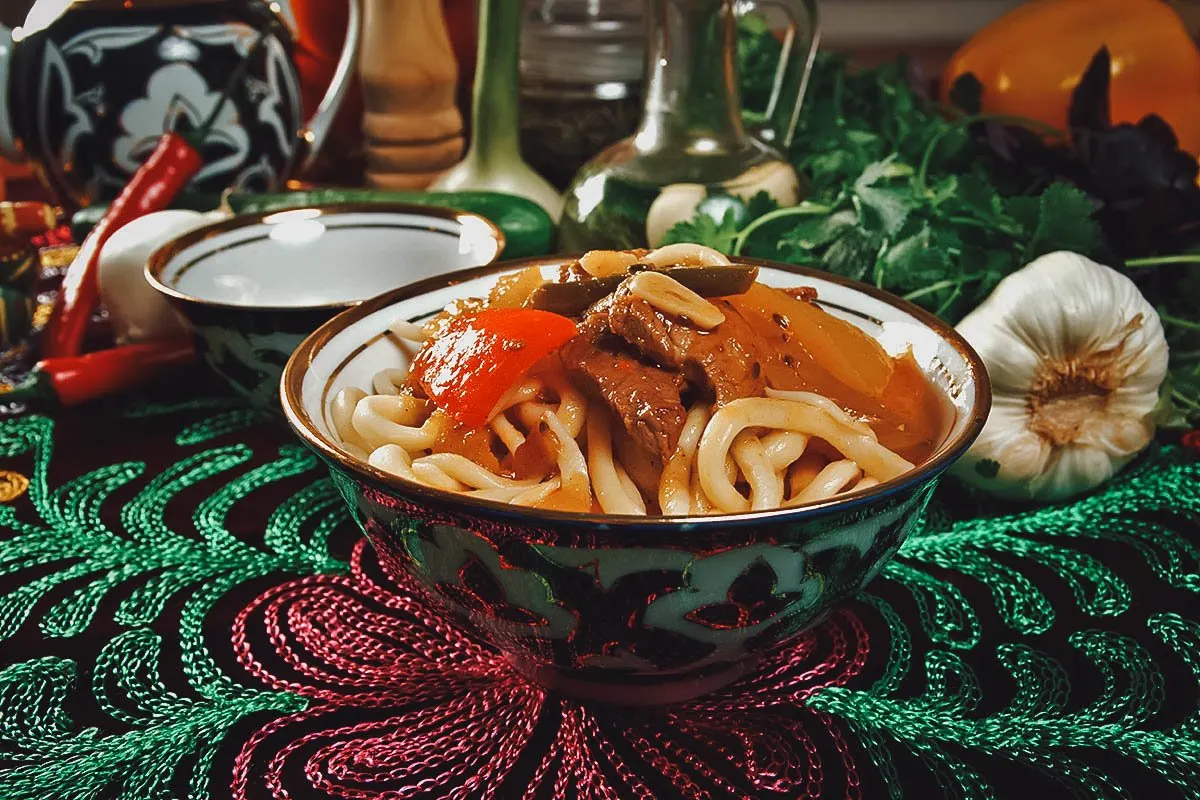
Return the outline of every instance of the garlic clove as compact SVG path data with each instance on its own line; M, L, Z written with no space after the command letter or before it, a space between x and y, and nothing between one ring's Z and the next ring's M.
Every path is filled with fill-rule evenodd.
M777 205L783 208L798 205L800 198L800 185L798 176L792 165L786 162L772 160L752 167L735 178L724 182L722 186L728 193L748 203L760 192L765 191Z
M1028 498L1051 502L1063 501L1077 494L1079 485L1097 486L1109 480L1120 466L1124 466L1124 461L1116 462L1106 454L1094 448L1083 446L1070 446L1056 451L1051 462L1045 470L1031 481Z
M985 361L993 386L993 409L981 435L953 472L967 482L1004 497L1048 501L1068 499L1109 479L1152 441L1159 389L1167 373L1168 348L1157 313L1126 276L1074 253L1051 253L1004 279L985 302L959 324L958 329Z
M1132 459L1145 446L1146 440L1154 435L1154 427L1144 416L1119 418L1104 425L1093 425L1077 440L1077 445L1089 447L1106 453L1113 459Z
M965 477L977 476L1001 486L1018 485L1031 480L1045 469L1050 460L1051 449L1048 443L1024 426L1026 411L1023 403L1011 397L998 396L993 399L993 407L986 424L975 444L962 460L959 467ZM990 456L1001 451L1005 456L1002 462Z
M973 317L966 318L957 330L971 343L982 342L976 349L987 365L989 377L995 394L1022 393L1033 381L1040 358L1037 352L1024 337L1020 336L998 319L984 321L984 317Z
M705 185L689 183L678 183L665 186L655 198L648 211L646 221L646 231L648 244L652 248L659 247L670 229L680 222L689 221L695 217L697 206L708 196Z

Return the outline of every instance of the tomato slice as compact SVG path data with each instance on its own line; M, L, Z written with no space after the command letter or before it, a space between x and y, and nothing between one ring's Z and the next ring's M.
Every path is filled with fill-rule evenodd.
M412 363L411 377L420 384L433 403L458 422L470 428L483 428L497 405L534 365L579 334L576 324L568 318L547 311L519 308L495 308L458 316L449 321L440 334L428 340Z

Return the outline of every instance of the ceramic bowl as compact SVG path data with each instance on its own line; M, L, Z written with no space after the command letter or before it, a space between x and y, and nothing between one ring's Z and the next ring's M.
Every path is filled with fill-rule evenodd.
M343 309L397 287L455 270L495 262L504 246L504 234L484 217L465 212L396 204L366 204L302 208L263 214L238 216L199 228L166 244L147 261L146 278L191 323L203 360L237 392L262 408L277 408L279 379L285 362L302 339Z
M897 479L851 496L794 509L717 516L643 517L555 513L476 500L406 482L349 455L336 445L328 410L334 395L348 385L369 390L376 370L406 364L408 351L387 329L394 320L422 321L456 298L484 295L500 273L536 263L549 275L563 258L505 263L424 281L365 302L328 322L301 345L285 367L281 391L285 415L298 436L326 462L336 484L390 574L422 589L437 605L494 644L524 673L545 686L582 698L625 704L654 704L680 701L705 693L752 671L761 655L815 625L842 600L860 591L896 553L925 507L941 474L965 451L981 430L991 404L987 374L976 353L948 326L914 306L871 287L803 269L760 262L760 281L776 286L815 286L822 307L870 332L894 355L910 347L925 373L944 394L950 418L943 442L929 460Z

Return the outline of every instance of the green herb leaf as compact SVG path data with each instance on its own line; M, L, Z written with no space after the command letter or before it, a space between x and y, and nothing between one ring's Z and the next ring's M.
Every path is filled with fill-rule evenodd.
M1003 201L990 182L980 174L968 174L958 177L956 199L961 209L965 212L973 215L980 219L996 219L1005 216L1005 207Z
M900 163L893 157L867 165L854 183L854 192L863 213L888 237L899 232L915 202L910 188L902 189L876 186L882 179L910 175L912 169Z
M869 187L856 192L864 214L873 220L877 228L887 235L895 235L903 226L912 207L911 196L907 191L892 189L881 189Z
M773 34L768 24L761 16L752 13L741 15L738 20L737 43L737 57L743 84L742 98L744 108L761 110L767 106L773 86L775 74L782 54L782 44ZM760 118L761 114L749 111Z
M820 267L829 272L858 280L862 279L873 267L884 239L878 235L853 226L845 229L829 247L820 261Z
M950 175L938 181L927 189L928 203L932 206L941 206L945 203L952 202L960 195L959 180L958 176Z
M1054 183L1040 197L1038 222L1025 254L1027 262L1051 252L1063 250L1077 253L1087 256L1095 256L1105 249L1105 241L1099 226L1092 217L1095 207L1093 201L1080 190L1062 183Z
M764 190L759 192L753 196L747 204L748 220L752 220L764 215L779 208L778 204L772 196Z
M1018 226L1028 231L1034 231L1037 227L1039 219L1041 202L1038 197L1024 196L1011 196L1004 201L1004 209L1007 216L1016 222Z
M816 217L805 220L796 225L782 237L781 244L804 251L813 251L828 245L848 229L857 226L859 216L850 210L845 210L823 217Z
M927 288L947 279L955 270L946 251L935 245L934 235L926 224L916 233L893 245L881 260L888 288L899 293L907 293Z
M731 207L719 223L707 214L699 214L693 220L680 222L668 230L662 243L663 245L684 242L702 244L726 254L732 250L733 240L740 229L736 219L736 212Z

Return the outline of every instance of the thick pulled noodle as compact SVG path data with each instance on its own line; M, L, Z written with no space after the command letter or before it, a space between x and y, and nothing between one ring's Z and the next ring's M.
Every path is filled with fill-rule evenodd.
M329 414L339 445L348 453L385 472L428 487L502 503L566 511L626 515L682 516L768 510L803 505L867 489L912 470L914 463L886 445L864 416L825 394L805 388L776 388L760 378L761 364L746 368L760 387L749 396L733 396L722 375L700 378L690 361L672 365L670 352L650 362L656 343L643 343L633 359L625 342L612 345L616 322L597 339L614 362L609 381L590 381L567 363L571 346L560 345L492 399L487 415L468 425L420 388L431 385L427 375L389 367L374 376L369 389L344 387L333 399ZM718 253L690 245L670 252L587 254L567 281L620 280L618 292L699 335L723 328L727 317L743 313L720 295L702 294L658 270L670 266L710 267L729 263ZM666 439L653 426L665 416L631 420L618 401L603 393L627 371L644 372L680 404ZM477 313L478 304L420 326L398 322L390 332L425 349L451 329L454 315ZM581 314L579 339L586 337L590 321L610 295ZM526 275L506 285L537 289L539 282ZM624 394L636 394L645 387L634 383Z
M677 449L663 467L657 493L658 512L670 516L762 510L811 503L885 482L912 468L912 464L882 445L870 434L840 420L810 399L753 398L728 404L714 414L711 404L699 403L692 407ZM381 470L427 486L517 505L536 506L560 491L592 511L592 499L605 514L644 515L651 510L614 449L611 418L605 409L588 409L585 403L527 400L514 403L494 416L488 427L500 447L514 455L533 430L547 432L557 472L544 480L517 480L493 472L459 454L432 452L438 432L452 427L453 422L428 401L408 397L404 403L348 387L336 396L334 422L338 438L347 451ZM811 480L788 483L788 471L799 462L814 439L822 440L846 457L828 461ZM586 420L578 435L570 435L575 420Z

